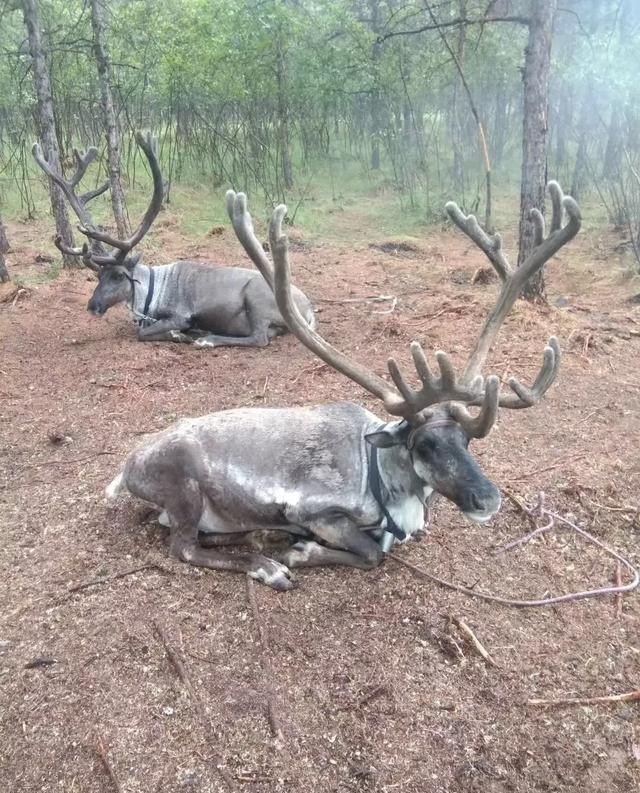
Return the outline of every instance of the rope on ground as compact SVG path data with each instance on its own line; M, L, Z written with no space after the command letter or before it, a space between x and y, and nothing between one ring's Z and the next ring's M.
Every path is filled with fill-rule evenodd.
M541 607L601 596L616 596L617 598L636 589L640 583L640 572L621 554L569 519L550 510L545 505L545 495L542 491L538 496L536 504L533 508L528 508L524 505L518 505L532 521L536 522L533 531L499 549L499 553L527 543L537 536L550 530L560 523L574 531L592 544L603 550L632 574L632 579L629 583L574 592L562 595L537 599L516 599L479 591L443 579L403 559L394 553L389 553L388 557L398 564L407 568L416 574L446 588L487 601L515 607ZM545 520L541 526L537 524L537 520Z

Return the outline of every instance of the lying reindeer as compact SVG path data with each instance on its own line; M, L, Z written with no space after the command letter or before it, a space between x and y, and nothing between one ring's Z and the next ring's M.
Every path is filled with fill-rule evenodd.
M117 303L126 302L137 321L139 341L167 340L194 343L200 347L235 346L267 346L272 338L287 332L287 325L278 310L274 296L274 274L267 257L253 256L260 263L258 271L234 267L209 267L186 261L153 267L142 264L132 252L148 231L161 209L164 186L158 162L150 139L138 134L137 141L150 164L154 187L151 202L139 226L127 240L121 240L96 227L87 209L88 202L108 189L108 183L91 192L78 196L74 190L97 155L97 149L91 148L84 154L73 151L77 166L73 177L68 181L51 169L36 143L33 148L33 155L39 165L62 190L81 223L79 230L92 242L80 248L69 248L58 235L54 244L65 254L82 257L84 264L98 274L98 284L88 304L88 310L99 317ZM308 325L315 327L313 307L303 292L296 288L293 299ZM105 252L104 243L114 248L116 252ZM251 244L258 244L251 228Z
M495 337L528 279L580 230L581 219L578 204L550 182L554 221L546 239L541 212L533 211L536 232L535 247L520 267L512 269L503 253L500 235L486 235L473 216L465 216L453 202L445 207L451 219L486 253L502 282L502 289L460 378L446 353L437 351L438 374L430 369L421 345L413 341L411 351L421 388L410 387L393 358L387 363L393 385L333 347L308 325L297 304L290 280L287 237L280 230L286 207L276 208L270 226L277 304L291 331L318 357L380 399L394 420L385 421L355 403L339 403L299 408L240 408L182 420L150 438L128 456L123 470L106 489L110 498L125 490L153 504L161 513L158 521L170 527L170 550L173 556L198 566L243 572L281 591L291 587L289 568L328 564L343 564L368 569L378 565L395 540L403 540L423 529L425 500L434 492L447 497L472 521L487 522L498 510L502 501L497 487L486 478L468 451L469 440L488 435L500 407L520 409L535 405L555 380L561 359L558 341L552 337L545 348L542 366L531 388L511 377L508 392L501 392L499 377L479 374ZM242 543L255 529L288 534L294 543L276 559L255 552L229 553L212 549L216 546ZM244 195L227 194L235 230L256 266L263 266L265 255L253 234ZM569 221L562 227L563 208ZM467 406L480 408L474 416Z

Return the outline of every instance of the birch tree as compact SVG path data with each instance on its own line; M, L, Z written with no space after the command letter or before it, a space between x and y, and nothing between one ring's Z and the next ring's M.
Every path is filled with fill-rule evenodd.
M518 265L524 261L534 246L535 229L530 217L531 208L543 208L547 176L547 144L549 81L551 62L552 29L557 0L531 0L531 9L529 21L529 31L523 76L523 116L522 163ZM529 300L543 299L545 292L544 275L541 269L525 286L523 296Z
M121 181L121 163L119 133L113 98L111 82L111 65L107 47L104 8L104 0L91 0L91 17L93 32L93 46L98 72L101 96L101 101L107 148L108 171L110 186L112 209L119 237L124 240L129 234L125 205L125 201Z
M46 158L52 169L60 173L61 168L48 61L43 41L39 9L37 0L22 0L22 9L28 36L32 70L37 101L37 121L42 149ZM55 220L57 232L67 246L73 246L73 235L63 195L59 187L50 179L49 186L52 210ZM77 267L77 261L72 257L63 255L63 264L67 267Z

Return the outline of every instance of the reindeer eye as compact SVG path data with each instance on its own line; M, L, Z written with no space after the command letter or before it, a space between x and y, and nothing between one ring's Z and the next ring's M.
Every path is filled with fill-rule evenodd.
M418 444L418 452L426 456L433 453L437 450L437 443L435 439L426 435L425 437L421 438Z

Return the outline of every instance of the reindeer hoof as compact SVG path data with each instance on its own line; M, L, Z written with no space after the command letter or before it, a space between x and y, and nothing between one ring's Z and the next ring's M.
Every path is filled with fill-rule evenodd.
M215 348L215 343L207 339L207 337L203 337L198 339L194 342L195 346L199 348Z
M180 331L176 330L169 331L169 336L172 341L179 343L190 343L191 341L190 337Z
M274 560L269 559L264 561L254 570L248 573L249 576L269 586L277 591L288 591L295 585L291 579L291 572L286 566Z

